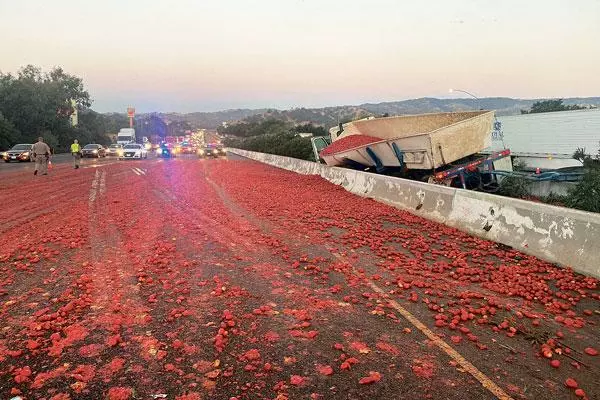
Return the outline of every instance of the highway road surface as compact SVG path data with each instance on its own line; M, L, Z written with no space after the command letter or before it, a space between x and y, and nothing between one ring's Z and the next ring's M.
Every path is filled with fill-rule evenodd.
M71 169L68 156L57 156L49 176L33 176L31 164L0 164L0 399L8 399L384 399L600 399L600 324L598 281L495 244L349 193L317 177L298 175L246 160L150 159L141 161L85 160L80 170Z
M8 163L0 161L0 174L7 172L26 171L30 171L33 175L34 167L34 162L15 162L13 161ZM94 167L117 162L116 157L106 157L102 158L87 158L81 159L81 167ZM51 161L52 166L64 165L71 164L73 160L71 154L57 154L52 156Z

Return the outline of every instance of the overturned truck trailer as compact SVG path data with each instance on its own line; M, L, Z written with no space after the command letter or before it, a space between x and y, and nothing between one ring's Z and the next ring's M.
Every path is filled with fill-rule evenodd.
M491 145L491 133L494 116L493 111L475 111L469 112L424 114L360 120L343 125L343 132L333 139L334 143L353 135L361 135L379 139L368 144L346 149L342 147L336 152L322 152L322 157L327 165L341 165L350 160L369 166L376 166L375 162L367 152L367 147L373 150L384 166L401 166L394 147L398 148L403 155L403 161L407 168L427 170L437 168L479 152Z
M325 142L319 147L318 137L313 140L313 145L318 152L319 159L328 165L367 169L372 168L381 173L392 171L402 171L407 178L431 181L448 185L454 184L458 186L474 188L495 180L492 175L482 178L481 173L494 169L493 163L510 155L510 150L506 149L488 156L482 156L478 153L491 145L491 136L494 119L494 111L472 111L464 112L438 113L366 119L348 123L339 128L331 128L331 143L324 148ZM503 168L513 168L503 164Z

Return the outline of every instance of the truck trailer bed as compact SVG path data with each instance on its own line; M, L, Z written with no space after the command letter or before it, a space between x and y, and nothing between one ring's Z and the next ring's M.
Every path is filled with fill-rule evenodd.
M348 148L340 149L338 145L335 152L329 152L326 147L321 153L321 157L327 165L343 165L351 162L369 166L377 166L378 162L386 167L398 167L405 166L409 169L420 169L425 170L438 168L476 153L491 145L491 135L494 111L471 111L400 116L356 121L343 125L344 130L334 141L333 145L337 141L355 135L379 138L380 140ZM346 140L350 143L361 141Z

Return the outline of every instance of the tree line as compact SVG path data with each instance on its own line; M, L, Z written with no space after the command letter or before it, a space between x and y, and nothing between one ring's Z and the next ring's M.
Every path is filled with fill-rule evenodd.
M111 140L106 136L107 132L116 132L122 127L128 126L127 116L120 114L100 114L90 109L91 103L90 95L84 87L82 78L66 73L62 68L57 67L45 72L33 65L27 65L14 74L0 72L0 149L6 149L17 143L34 143L40 135L56 152L67 151L74 138L78 139L82 144L91 143L108 144ZM71 125L70 118L77 109L78 123L75 127Z
M586 109L588 107L577 105L565 105L562 99L553 99L549 100L546 100L534 102L530 110L521 110L521 114L529 114L550 112L565 111Z
M227 146L253 151L273 154L314 161L311 142L309 137L302 137L298 133L311 133L315 136L324 136L328 133L323 127L314 125L309 123L295 125L281 120L273 119L268 119L263 121L245 121L224 127L219 128L218 133L226 137L225 142Z

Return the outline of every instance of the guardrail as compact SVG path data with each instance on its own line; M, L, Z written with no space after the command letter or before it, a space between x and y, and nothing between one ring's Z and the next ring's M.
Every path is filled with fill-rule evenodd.
M600 214L581 211L478 192L435 185L381 175L335 167L330 167L317 163L285 157L236 149L227 149L232 153L243 157L302 174L317 175L358 195L374 199L434 221L442 223L483 238L507 245L545 260L572 268L578 272L600 278L600 264L597 259L600 252Z

